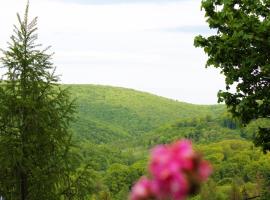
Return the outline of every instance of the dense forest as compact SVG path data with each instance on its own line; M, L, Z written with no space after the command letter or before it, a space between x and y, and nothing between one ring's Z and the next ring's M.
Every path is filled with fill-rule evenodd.
M203 106L184 103L149 94L128 89L105 86L91 85L67 85L70 89L72 97L76 99L78 111L77 116L72 128L77 145L73 150L79 152L84 163L80 169L85 173L89 173L89 177L85 184L85 192L93 199L127 199L132 184L142 175L147 173L148 153L151 148L158 144L164 144L184 138L192 140L194 144L214 166L214 173L204 186L200 194L191 199L241 199L262 196L256 199L266 199L261 194L268 195L270 162L269 154L264 154L250 142L258 130L258 125L262 126L270 123L266 120L256 120L246 127L242 127L237 120L231 117L224 105L215 105Z

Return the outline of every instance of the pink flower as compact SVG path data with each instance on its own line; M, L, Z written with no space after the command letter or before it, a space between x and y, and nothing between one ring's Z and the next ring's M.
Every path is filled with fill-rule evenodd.
M166 199L169 197L174 200L181 200L185 198L188 192L189 187L186 179L182 173L172 173L165 179L157 179L153 178L152 185L152 189L155 195L156 196L162 199Z
M158 146L152 150L151 158L152 158L150 162L149 169L153 176L163 179L167 178L168 175L169 177L170 170L168 167L168 166L170 163L172 158L168 148L164 145L160 146Z
M203 160L201 155L197 153L192 149L192 143L188 140L182 140L177 142L170 145L160 145L154 148L151 152L151 157L149 165L149 171L151 175L151 180L146 179L145 177L141 178L137 184L133 187L131 195L131 200L161 199L183 200L187 198L188 195L196 193L201 183L206 180L211 173L212 169L210 165L207 161Z
M192 170L194 166L194 164L193 160L194 152L192 148L191 142L187 140L183 140L173 144L170 146L161 145L154 148L152 151L151 155L151 159L149 169L153 176L160 178L166 178L171 173L179 173L182 169L188 170Z
M175 161L176 159L180 166L181 164L181 169L190 170L192 170L194 166L193 159L195 153L192 148L192 144L191 141L187 140L182 140L177 142L173 144L172 143L171 149L173 153Z
M187 140L183 140L179 141L171 145L171 148L177 156L181 156L181 158L191 158L194 154L194 152L192 148L192 144L191 141Z
M147 200L152 194L151 181L149 180L145 177L141 177L141 178L135 185L132 189L131 197L129 198L132 200Z
M186 178L185 178L183 174L179 173L178 174L174 174L170 183L170 192L172 196L172 199L177 200L181 200L186 198L189 190L189 185Z

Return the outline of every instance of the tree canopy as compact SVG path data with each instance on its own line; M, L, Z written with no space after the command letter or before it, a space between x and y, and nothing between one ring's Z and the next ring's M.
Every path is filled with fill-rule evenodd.
M262 118L270 118L270 51L270 0L203 0L201 5L210 28L216 30L216 34L206 37L200 35L196 37L194 43L196 47L202 47L208 56L206 66L212 66L221 69L221 73L225 75L226 90L218 92L219 102L225 102L232 114L240 119L244 125L255 119ZM270 150L270 134L269 127L261 127L260 131L255 137L255 144L262 146L264 151Z

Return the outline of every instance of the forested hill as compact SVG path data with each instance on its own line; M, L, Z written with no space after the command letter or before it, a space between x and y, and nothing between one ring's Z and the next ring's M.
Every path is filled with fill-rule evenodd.
M95 139L98 140L105 141L114 137L118 138L125 137L136 134L136 135L148 132L166 123L174 122L178 119L205 116L216 116L224 112L226 106L220 105L196 105L173 100L147 93L125 88L107 86L93 85L65 85L69 87L72 94L72 97L76 99L77 109L78 110L76 122L74 126L76 132Z
M80 155L81 162L72 162L80 169L73 177L80 176L82 171L88 178L83 180L80 185L80 192L91 199L126 200L133 184L141 176L147 173L148 152L154 145L170 143L183 138L191 139L196 149L202 152L207 160L213 164L214 172L208 183L204 185L201 193L190 199L195 200L203 200L207 199L220 200L236 199L236 195L241 199L245 197L255 197L265 192L265 181L264 177L268 177L270 169L269 154L265 155L249 141L258 130L258 124L262 125L269 122L262 121L253 123L246 127L241 127L226 111L225 106L221 105L204 106L185 103L176 101L146 93L133 90L115 87L92 85L67 85L63 87L69 87L72 97L76 99L77 110L76 119L72 126L76 143L72 150Z

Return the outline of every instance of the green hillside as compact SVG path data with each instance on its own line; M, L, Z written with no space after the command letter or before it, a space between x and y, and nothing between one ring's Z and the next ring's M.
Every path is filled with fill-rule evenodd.
M189 139L198 144L207 144L215 142L224 140L239 139L246 139L247 135L246 131L239 128L237 122L227 116L221 115L214 118L208 117L203 117L197 118L199 117L178 120L173 123L166 124L145 134L143 143L147 145L148 144L152 145L163 144L169 143L183 138Z
M209 106L189 104L172 100L147 93L123 88L93 85L68 85L72 95L76 99L77 109L76 119L72 128L75 133L77 145L72 148L72 152L80 154L81 162L73 162L80 169L72 176L81 177L82 173L87 177L80 182L81 193L89 199L95 199L124 200L128 199L128 194L134 182L141 176L148 173L146 168L148 161L149 149L158 144L164 144L184 138L192 140L196 148L213 164L214 172L210 179L203 187L201 193L190 199L195 200L203 200L207 199L220 200L234 199L231 196L248 197L252 198L261 195L267 195L267 188L270 165L269 154L265 155L249 141L258 132L258 124L262 125L268 123L264 121L255 122L247 127L241 127L235 119L231 118L224 105L215 105Z
M72 97L76 99L78 113L77 114L77 120L74 126L74 129L76 133L87 135L91 135L102 140L105 139L105 141L110 137L115 139L114 135L116 134L117 138L126 137L127 134L136 135L147 132L159 127L163 124L173 122L177 119L192 117L209 116L215 116L224 112L225 107L221 105L210 105L212 106L190 104L168 99L147 93L134 90L116 87L93 85L68 85L72 94ZM97 134L101 134L107 132L103 130L111 132L106 139L102 136L97 136Z

